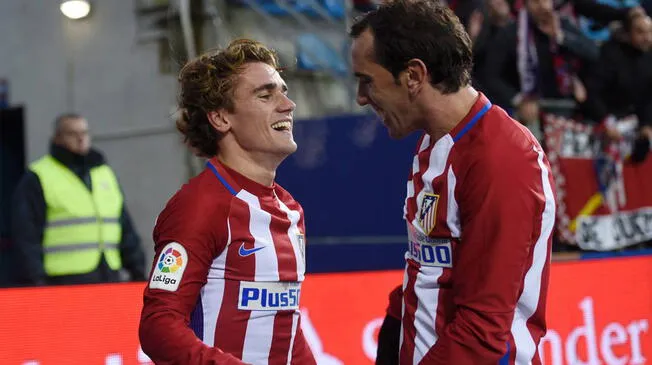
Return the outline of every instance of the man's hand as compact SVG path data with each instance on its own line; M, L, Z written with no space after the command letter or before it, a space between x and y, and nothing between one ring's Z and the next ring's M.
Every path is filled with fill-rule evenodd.
M605 130L605 134L609 139L614 140L620 140L622 137L621 133L619 132L617 128L608 128Z
M580 103L584 103L587 99L587 91L583 83L577 76L573 76L573 94L576 101Z
M643 126L640 131L640 133L641 135L646 137L651 140L652 140L652 126Z

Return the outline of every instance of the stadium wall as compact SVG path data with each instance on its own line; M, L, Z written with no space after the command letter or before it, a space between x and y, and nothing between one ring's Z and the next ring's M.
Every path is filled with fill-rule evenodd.
M160 74L160 51L158 42L141 42L138 37L139 31L134 1L95 1L89 18L73 22L60 14L58 2L44 1L2 0L0 4L0 31L2 42L0 50L0 77L9 80L9 99L11 104L25 106L27 162L31 162L47 152L55 115L67 111L77 111L88 118L96 147L103 151L116 171L126 193L127 203L150 260L153 254L151 234L155 219L167 200L193 172L173 124L177 83L175 74ZM287 81L299 106L295 117L304 118L342 113L350 102L338 81L304 75ZM232 31L219 33L225 42L231 36L246 36L259 38L276 46L292 58L293 43L281 36L273 37L278 32L246 9L235 9L223 18ZM219 43L213 24L207 20L205 32L205 48L214 47ZM179 43L170 45L169 55L178 56L183 46ZM289 33L299 31L288 26Z

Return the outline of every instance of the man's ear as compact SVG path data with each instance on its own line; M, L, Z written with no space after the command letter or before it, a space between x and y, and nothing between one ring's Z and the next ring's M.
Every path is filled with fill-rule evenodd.
M228 114L223 110L216 110L207 112L207 117L209 122L218 132L223 133L228 132L231 128L231 124L226 114Z
M426 65L419 59L412 59L407 62L406 66L406 82L408 90L410 97L415 97L428 82L428 71Z

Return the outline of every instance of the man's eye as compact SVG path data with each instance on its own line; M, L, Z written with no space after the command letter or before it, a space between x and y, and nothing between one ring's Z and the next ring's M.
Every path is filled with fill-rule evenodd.
M265 100L267 100L271 98L271 94L263 94L265 95L260 95L259 97Z

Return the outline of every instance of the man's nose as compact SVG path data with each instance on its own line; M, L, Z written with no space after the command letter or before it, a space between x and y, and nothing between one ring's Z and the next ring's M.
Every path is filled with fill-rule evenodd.
M294 111L296 108L296 103L291 99L290 99L288 95L283 95L284 99L280 105L281 112L282 111Z

